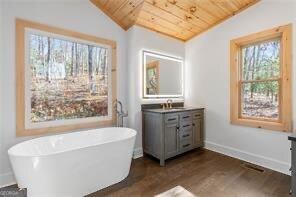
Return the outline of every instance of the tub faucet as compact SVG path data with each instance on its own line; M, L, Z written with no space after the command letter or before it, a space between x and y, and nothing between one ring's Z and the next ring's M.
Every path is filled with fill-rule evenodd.
M117 127L123 127L123 118L128 116L128 112L124 112L123 109L122 102L116 99L114 103L115 111L116 109L117 119Z

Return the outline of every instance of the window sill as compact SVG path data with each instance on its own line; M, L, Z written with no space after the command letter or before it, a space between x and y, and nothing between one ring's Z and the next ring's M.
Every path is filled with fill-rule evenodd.
M283 123L284 122L272 122L256 120L249 119L245 119L237 118L238 119L231 120L230 123L234 125L246 126L251 127L262 129L278 131L287 132L291 132L292 130L292 129L291 125Z

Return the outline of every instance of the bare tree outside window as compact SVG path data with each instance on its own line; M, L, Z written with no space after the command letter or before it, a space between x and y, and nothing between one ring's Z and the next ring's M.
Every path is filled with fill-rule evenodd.
M280 54L281 50L280 48L281 44L280 39L276 39L253 44L247 46L243 46L241 51L242 55L241 60L242 60L241 71L241 115L244 117L256 118L271 119L279 119L279 95L280 87L279 89L280 73Z
M31 82L30 86L31 98L31 122L35 123L56 120L83 118L91 117L108 116L108 83L107 48L65 40L57 38L34 34L29 34L29 60L31 71Z

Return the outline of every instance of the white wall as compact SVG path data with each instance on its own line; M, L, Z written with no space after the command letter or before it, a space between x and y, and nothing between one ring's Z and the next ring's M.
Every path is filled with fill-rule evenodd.
M142 83L141 73L142 71L141 56L142 58L141 50L143 49L150 50L167 54L179 57L184 58L185 54L185 46L183 42L173 39L137 26L135 26L128 30L128 75L128 79L129 95L128 99L129 113L129 127L136 129L138 133L135 146L137 151L136 154L141 155L142 151L142 128L141 105L142 103L146 103L147 101L141 99ZM164 102L164 100L157 100L159 101L148 101L150 102Z
M287 173L290 165L290 144L287 138L287 133L237 126L229 124L229 108L230 104L229 79L229 41L232 39L281 25L292 23L294 24L294 32L293 36L295 37L296 15L296 2L287 0L275 1L271 1L263 0L263 1L245 11L186 43L186 58L187 64L186 79L186 88L191 90L187 92L185 99L187 104L192 105L204 105L206 109L206 146L210 149L214 150L277 170L282 172ZM296 87L295 85L293 87L294 99L296 95ZM294 71L293 72L293 83L295 84L296 76ZM296 116L296 104L293 109ZM294 51L295 53L295 42L293 42ZM294 57L294 66L293 70L296 68Z
M48 0L36 1L28 0L24 1L14 0L1 1L1 6L5 6L0 16L4 23L0 24L1 36L3 33L3 42L0 40L1 45L0 50L5 51L1 59L0 86L0 93L1 97L0 106L0 130L1 134L0 143L0 186L10 183L14 181L7 154L7 149L13 145L28 138L16 138L15 135L15 86L15 18L17 17L76 31L109 39L115 40L117 44L118 87L118 94L119 98L126 106L127 96L127 72L126 63L127 59L126 38L126 32L123 30L88 1L74 0L68 0L54 1Z
M1 173L2 175L3 164L2 160L1 160L3 156L1 156L4 153L1 150L3 149L3 145L2 140L4 136L4 133L1 129L0 132L0 175ZM0 31L0 68L2 64L3 65L3 33L4 32ZM3 10L3 3L4 2L0 1L0 30L3 29L3 14L2 16ZM3 113L0 113L0 128L3 123L2 118L3 120ZM1 182L1 175L0 176L0 188L2 183L3 185L3 182ZM0 103L2 103L2 96L0 96ZM1 87L3 82L1 80L0 83L0 87ZM0 74L0 76L2 72L1 70ZM1 88L0 90L1 92ZM0 106L1 108L1 104Z

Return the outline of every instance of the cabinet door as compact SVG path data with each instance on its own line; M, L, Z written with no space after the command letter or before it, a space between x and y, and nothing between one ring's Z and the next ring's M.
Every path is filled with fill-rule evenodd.
M172 124L166 124L165 127L165 158L173 157L173 156L177 155L178 151L178 124L176 123Z
M202 119L193 119L193 146L195 147L202 146L203 141L202 138L203 133L202 132L203 130Z

